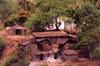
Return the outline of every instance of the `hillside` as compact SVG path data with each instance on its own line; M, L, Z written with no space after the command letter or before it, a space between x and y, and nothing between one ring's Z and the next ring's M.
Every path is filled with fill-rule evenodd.
M0 0L0 26L0 66L100 66L100 6L100 1L98 0Z

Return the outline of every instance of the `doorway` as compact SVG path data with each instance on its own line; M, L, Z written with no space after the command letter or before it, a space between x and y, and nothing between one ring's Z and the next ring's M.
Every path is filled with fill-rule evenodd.
M21 30L20 29L16 29L16 35L21 35Z

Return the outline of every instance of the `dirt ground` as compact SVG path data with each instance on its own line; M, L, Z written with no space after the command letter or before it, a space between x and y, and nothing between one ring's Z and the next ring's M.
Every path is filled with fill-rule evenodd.
M34 62L28 66L100 66L100 60L93 60L81 58L81 60L79 61L72 61L58 62L48 62L44 61Z
M0 60L0 64L6 61L6 59L14 52L15 54L18 47L19 42L21 42L21 39L30 38L33 36L28 37L30 36L5 36L6 34L6 30L2 30L1 32L0 30L0 37L1 35L6 42L6 47Z

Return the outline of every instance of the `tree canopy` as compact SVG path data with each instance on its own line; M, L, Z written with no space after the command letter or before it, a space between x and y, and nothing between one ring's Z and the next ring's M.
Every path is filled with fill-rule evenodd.
M31 25L32 26L34 26L34 29L33 28L30 29L33 29L34 31L35 28L35 26L37 31L37 25L39 29L42 29L43 27L51 24L54 23L56 24L56 29L58 29L57 22L57 18L61 16L69 16L69 12L68 11L70 10L67 10L71 7L68 6L68 2L70 4L71 3L72 5L71 1L65 0L67 1L63 0L64 1L60 0L55 0L55 3L54 0L37 0L37 3L34 5L37 7L37 11L34 18L32 20L33 15L29 20L30 21L25 22L27 23L25 24L29 26L29 29ZM76 1L73 1L74 4L76 4ZM30 22L32 24L29 25ZM30 20L31 19L31 22Z

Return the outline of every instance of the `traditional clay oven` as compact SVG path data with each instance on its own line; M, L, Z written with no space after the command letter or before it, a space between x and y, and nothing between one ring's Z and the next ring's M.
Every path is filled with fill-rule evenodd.
M8 35L26 35L30 32L29 31L26 27L19 25L15 25L11 27L7 27L7 31Z

